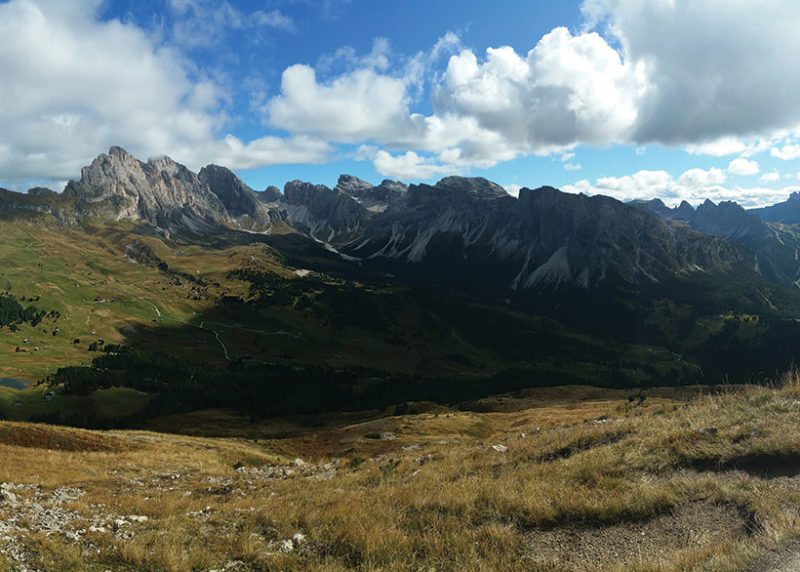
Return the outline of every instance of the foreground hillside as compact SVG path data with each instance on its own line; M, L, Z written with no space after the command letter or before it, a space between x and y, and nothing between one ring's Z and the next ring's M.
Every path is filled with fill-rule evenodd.
M258 439L196 437L137 431L100 432L8 422L0 422L0 570L513 570L722 570L765 569L796 536L800 507L800 438L795 430L800 420L800 388L795 374L782 389L732 388L718 395L705 395L672 389L654 391L649 395L575 388L536 390L473 404L487 413L464 412L416 404L407 414L370 420L354 416L275 420L257 427L241 419L254 432L275 437ZM229 412L211 411L161 421L199 434L213 432L216 419L231 428ZM320 429L302 429L316 422Z

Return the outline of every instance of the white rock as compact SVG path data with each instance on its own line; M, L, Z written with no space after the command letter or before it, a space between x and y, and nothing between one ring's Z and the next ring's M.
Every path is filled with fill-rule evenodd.
M126 518L131 522L142 523L146 522L150 519L146 516L142 515L130 515Z
M499 452L506 452L508 449L508 447L504 445L500 444L492 445L492 449Z
M18 501L16 495L5 488L0 486L0 501L6 502L10 504L14 504Z
M91 525L88 529L89 532L98 533L106 533L107 529L103 526L99 526Z

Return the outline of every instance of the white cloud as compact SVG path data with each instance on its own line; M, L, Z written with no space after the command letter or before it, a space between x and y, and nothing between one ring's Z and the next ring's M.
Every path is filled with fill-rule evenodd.
M293 20L289 17L283 14L278 10L274 10L267 12L259 9L248 16L252 26L259 27L273 28L282 29L288 31L293 31L295 27Z
M509 195L513 196L514 197L518 197L519 193L522 188L522 186L518 184L511 184L503 186L503 187Z
M366 146L362 146L357 153L358 158L370 158L373 162L375 169L380 174L392 178L405 181L416 180L426 180L456 173L459 170L451 165L443 165L436 162L435 158L421 156L411 150L399 155L392 155L384 150Z
M315 70L327 72L331 70L338 64L343 64L349 70L364 68L373 69L379 71L384 71L389 68L392 52L389 40L386 38L376 38L373 42L373 47L371 52L364 56L359 56L354 48L350 46L344 46L339 48L332 54L325 54L319 58Z
M744 153L749 150L749 146L742 139L731 137L724 137L711 141L687 145L685 148L688 153L696 155L709 155L718 157Z
M723 184L726 180L725 172L717 168L712 168L708 170L693 168L681 174L677 182L680 187L691 189L703 189L713 185Z
M156 46L152 37L133 25L115 20L101 22L96 15L100 0L13 0L0 4L0 79L0 132L8 147L0 155L0 172L5 183L13 185L35 177L59 180L77 177L81 166L112 145L122 145L140 158L168 154L196 169L208 162L225 162L228 167L275 163L281 159L319 162L328 146L323 142L293 136L280 145L275 138L267 138L238 146L218 135L226 124L225 105L228 95L209 78L192 76L184 59L174 50Z
M648 2L624 0L584 0L582 9L589 21L607 29L610 36L618 40L626 59L633 62L646 62L652 88L640 102L639 117L633 136L637 141L656 141L669 144L701 143L725 137L735 138L769 134L773 131L800 125L800 68L795 65L796 54L800 52L800 36L796 32L796 24L800 19L800 3L790 0L775 0L757 3L744 1L710 0L695 2L684 0L667 0Z
M282 92L266 106L270 123L289 132L315 135L339 142L376 144L391 150L412 150L438 154L444 165L486 167L522 155L566 154L578 144L608 145L623 143L639 145L652 142L684 146L691 153L719 156L740 155L730 172L753 171L742 162L753 154L764 150L780 135L800 126L800 67L794 65L793 56L800 51L800 37L791 23L800 20L800 3L775 0L766 7L752 3L719 0L697 3L669 0L642 3L629 0L585 0L582 7L588 25L576 34L561 26L544 35L525 55L508 46L489 47L482 56L467 48L451 55L432 92L433 114L424 116L411 109L428 78L437 76L431 67L441 49L454 50L461 44L451 33L427 54L419 54L394 73L389 50L378 50L377 64L356 56L352 49L345 55L357 66L324 82L317 81L312 68L293 66L285 71ZM743 21L753 22L741 35L729 33ZM780 153L793 153L787 146Z
M606 177L598 179L593 186L588 180L579 181L573 185L562 186L562 190L569 192L582 192L586 194L602 194L625 200L655 196L664 197L674 182L669 174L664 171L641 170L631 176L615 177Z
M330 145L321 140L302 136L292 137L287 139L271 136L267 136L245 143L232 135L228 135L221 141L215 141L209 145L206 151L206 155L215 157L214 162L227 166L236 165L236 169L245 169L256 168L269 165L292 163L314 163L319 164L325 162L331 150Z
M244 13L228 1L218 2L211 0L169 0L169 6L176 19L172 29L174 41L182 46L190 48L202 47L207 48L218 44L229 31L241 31L262 28L280 29L292 32L295 28L293 20L278 10L267 11L259 10L249 13Z
M557 28L545 36L525 57L517 54L511 47L489 48L482 62L468 49L451 56L434 92L434 113L428 117L411 111L410 106L437 55L459 46L459 40L449 33L427 55L417 54L399 74L392 75L387 66L371 64L348 49L333 59L346 59L357 66L326 81L319 81L314 67L295 65L284 70L280 93L263 107L270 124L292 133L313 135L344 143L375 143L390 149L411 149L439 154L440 160L452 166L489 167L522 154L565 154L579 142L606 144L623 139L636 120L636 100L646 91L642 66L629 66L597 33L573 36L564 28Z
M640 199L660 198L668 205L675 206L684 200L696 205L707 199L717 202L726 201L735 201L745 207L759 207L783 201L798 188L771 189L759 187L746 188L740 186L724 187L725 175L722 170L713 168L707 171L699 169L690 169L675 179L666 171L640 171L629 176L600 178L593 184L588 180L583 180L561 187L564 191L591 195L598 194L606 195L625 201Z
M575 163L564 163L564 169L570 171L574 171L581 170L582 168L581 164Z
M760 169L759 162L740 157L732 160L727 169L729 173L742 176L754 175L758 173Z
M283 72L281 84L281 94L269 101L265 108L271 124L291 132L321 136L339 142L356 142L383 139L387 134L396 136L411 127L405 83L402 79L380 74L369 68L364 68L339 76L327 84L318 83L314 68L304 65L293 65Z
M800 145L794 144L796 145L786 145L780 148L773 148L769 151L771 156L782 160L790 160L800 158Z
M759 179L760 182L774 182L780 180L780 174L776 171L771 171L773 172L763 174Z
M469 49L451 57L441 83L433 98L437 113L451 113L476 119L482 128L499 133L521 151L531 153L554 147L566 147L580 142L606 144L624 140L637 119L636 103L646 90L643 66L630 66L598 35L593 33L574 36L565 28L556 28L542 38L526 57L518 55L511 47L488 48L483 63Z
M800 157L800 146L784 137L800 133L800 67L793 62L800 50L800 2L773 0L762 3L722 0L690 1L584 0L582 7L587 23L583 30L553 29L524 52L500 45L479 52L464 48L456 34L448 33L428 50L408 57L393 52L388 39L378 38L365 56L346 46L314 66L294 65L284 69L278 94L254 79L240 86L248 97L237 98L176 49L210 48L232 33L249 34L260 28L292 30L296 24L280 10L247 10L231 0L167 0L175 23L167 46L130 22L100 21L96 13L103 0L0 0L0 131L10 147L0 150L0 171L7 180L42 175L43 165L54 179L75 176L80 165L112 144L121 144L139 156L170 154L192 166L225 159L232 168L286 161L319 162L339 143L376 146L370 158L382 172L438 175L492 166L527 154L560 157L565 169L578 167L572 150L579 144L600 145L629 144L641 149L650 142L685 147L690 153L736 157L727 168L730 174L758 173L749 157L768 148L774 157L787 160ZM234 100L249 100L271 127L289 133L284 139L268 134L248 143L224 136ZM432 111L418 113L424 96L429 95Z

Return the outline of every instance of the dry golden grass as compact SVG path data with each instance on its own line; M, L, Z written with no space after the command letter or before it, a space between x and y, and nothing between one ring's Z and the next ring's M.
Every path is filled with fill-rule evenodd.
M0 440L0 482L38 485L38 492L16 491L22 507L36 495L66 486L86 492L62 507L80 514L71 529L104 524L105 531L81 532L81 542L30 528L11 541L28 548L28 567L63 570L246 570L740 570L756 558L800 535L800 452L798 384L785 383L779 388L737 388L724 394L674 400L665 395L630 401L622 395L566 403L545 400L543 405L505 413L444 412L393 417L328 428L285 439L204 438L141 432L91 432L55 427L0 423L0 436L29 433L29 439ZM0 559L0 570L10 569L15 561ZM116 517L130 521L113 532ZM392 433L396 439L374 439L379 433ZM0 500L0 516L13 514ZM130 515L147 516L147 521L131 521Z

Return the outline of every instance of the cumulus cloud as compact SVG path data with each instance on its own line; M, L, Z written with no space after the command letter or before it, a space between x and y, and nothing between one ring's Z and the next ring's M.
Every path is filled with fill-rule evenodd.
M564 163L564 169L570 171L574 171L581 170L582 166L578 163Z
M246 100L263 115L267 134L248 143L224 136L233 95L178 52L209 48L231 33L248 34L260 29L293 30L296 24L280 10L245 10L230 0L167 0L175 23L164 45L133 24L96 17L102 0L11 0L0 3L0 133L14 145L0 149L0 167L7 180L41 174L44 164L53 178L73 177L82 162L112 144L122 144L140 156L168 153L191 165L225 159L232 168L287 161L320 162L339 144L374 147L370 159L380 172L413 179L492 166L525 155L561 157L565 170L580 167L570 156L577 145L660 144L683 147L691 153L735 157L726 170L732 175L758 174L758 164L749 158L762 150L783 161L800 158L800 147L787 135L800 133L800 67L793 62L800 51L800 3L789 0L750 2L670 0L583 0L583 29L554 28L523 52L501 45L482 50L465 49L457 35L448 32L431 48L409 57L394 53L388 40L378 37L367 55L345 47L313 66L297 64L283 70L279 92L271 93L256 80L241 83ZM276 138L274 129L288 133Z
M800 88L800 69L794 63L800 48L800 36L796 32L796 22L800 20L800 2L773 0L760 3L711 0L700 2L681 0L642 2L623 0L585 0L582 9L591 24L604 25L610 36L618 39L627 60L647 63L651 88L640 102L639 117L633 136L637 141L656 141L669 144L700 143L721 137L744 137L800 125L800 101L795 95Z
M774 157L785 161L800 158L800 145L795 144L793 145L786 145L780 148L772 148L770 151L770 155Z
M763 4L720 0L641 2L626 0L584 0L582 8L587 25L576 33L560 27L548 32L525 54L507 46L491 47L481 54L466 48L452 54L432 90L433 114L422 115L410 109L424 74L437 78L427 64L394 71L384 49L378 66L362 61L353 53L344 54L359 67L320 83L311 68L294 66L285 70L281 93L266 106L269 122L292 133L314 134L338 142L368 142L392 150L409 149L437 154L443 164L486 167L522 155L563 154L579 144L604 145L658 143L684 147L691 153L744 158L769 147L770 141L800 126L800 67L794 65L795 54L800 52L800 37L792 24L800 20L800 3L775 0ZM788 146L773 151L777 157L792 157L800 151ZM453 37L442 44L452 51L461 44ZM741 161L730 172L746 168Z
M610 196L624 201L659 198L671 206L676 206L683 200L696 205L707 199L717 202L726 201L735 201L745 207L759 207L783 201L793 192L799 189L790 187L779 189L757 187L725 186L726 178L724 170L713 168L708 170L691 169L683 173L676 179L664 170L652 171L642 170L628 176L599 178L593 184L588 180L583 180L561 187L564 191L591 195L598 194Z
M731 160L727 169L729 173L743 176L754 175L758 173L760 169L759 163L754 160L750 160L741 157Z
M392 155L386 151L372 146L363 145L359 148L354 157L358 160L368 159L372 161L377 172L382 175L401 180L425 180L452 174L458 172L458 168L451 165L444 165L437 162L435 158L421 156L411 150L402 154Z
M81 165L112 145L121 145L140 157L170 154L195 169L208 162L224 162L232 168L292 160L322 161L327 144L293 136L283 142L271 137L239 145L217 135L225 126L224 103L228 95L209 78L191 74L184 59L174 50L154 45L154 39L135 26L115 20L101 22L96 15L101 1L61 0L12 0L0 5L0 126L6 146L0 150L0 172L6 185L42 177L60 181L78 176Z
M623 140L637 118L637 101L647 90L643 66L629 65L596 32L574 36L565 28L556 28L542 38L524 58L509 47L487 48L485 60L480 63L472 51L466 50L450 59L441 84L433 97L437 110L476 118L483 128L500 133L524 151L530 152L554 146L569 146L580 142L606 144Z
M720 184L726 182L726 176L724 172L717 168L713 168L706 170L695 168L687 171L680 175L677 183L680 187L693 190L706 188L710 186Z
M780 178L780 174L776 171L771 171L773 172L763 174L759 179L760 182L777 182Z
M316 135L340 142L353 142L382 139L387 132L397 134L408 129L410 122L405 82L401 79L381 74L370 68L364 68L339 76L328 84L318 82L314 68L306 65L294 65L283 71L281 83L281 94L269 101L265 109L271 124L291 132Z
M427 56L416 55L400 73L391 74L382 58L378 66L347 50L333 57L353 62L358 66L323 82L318 79L315 68L304 65L291 66L282 73L281 92L263 107L270 124L286 131L318 136L341 143L370 142L392 149L404 148L436 153L446 165L489 167L522 154L546 155L566 152L580 142L608 144L623 140L637 117L636 102L647 89L641 65L630 66L596 33L573 36L566 28L557 28L542 38L527 55L519 55L511 47L489 48L482 62L470 49L450 56L445 70L433 91L434 114L425 116L409 109L422 76L441 53L453 50L461 42L451 33L440 40Z

